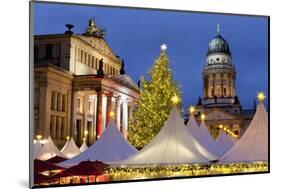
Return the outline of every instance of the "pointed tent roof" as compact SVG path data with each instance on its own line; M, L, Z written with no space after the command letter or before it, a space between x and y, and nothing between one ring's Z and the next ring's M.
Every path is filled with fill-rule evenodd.
M199 128L201 132L203 137L205 137L202 139L206 142L203 143L208 145L205 147L208 149L210 149L211 153L217 155L215 156L219 157L224 153L219 147L211 135L206 125L204 120L202 120ZM206 146L204 145L203 145L204 147ZM207 148L208 147L210 148Z
M201 129L199 128L195 118L194 115L191 115L187 124L186 129L187 130L189 130L194 138L196 139L198 143L204 147L209 153L216 157L215 159L217 159L222 155L220 151L216 145L215 146L214 142L211 137L211 135L208 139L204 134L205 130L204 132L201 132L205 129ZM208 132L207 130L206 132Z
M118 129L113 121L110 121L109 125L106 128L106 129L98 140L85 151L80 154L77 156L69 160L60 163L60 166L69 167L77 164L83 161L91 160L92 161L98 160L104 162L109 162L123 160L127 158L133 154L137 152L137 150L125 140Z
M41 150L42 146L40 142L41 141L35 140L34 144L33 145L33 159L35 159L40 150Z
M170 164L193 163L208 163L209 159L205 156L208 152L197 142L190 132L185 130L183 121L180 116L180 114L176 107L173 107L167 120L164 125L154 139L148 144L140 151L126 160L118 163L125 165L135 164L133 165L159 164Z
M71 158L75 157L76 156L81 153L81 152L75 143L72 137L69 141L68 139L65 144L61 150L61 151L66 157Z
M88 147L85 141L84 141L80 148L80 151L83 152L87 150L88 148Z
M49 136L46 143L45 143L41 149L38 153L36 157L36 159L43 160L47 160L55 156L59 156L65 158L66 158L66 156L58 150L58 149L54 143L50 136Z
M257 110L249 126L245 132L239 140L220 158L219 162L225 163L230 162L240 162L263 161L267 161L268 159L268 115L263 103L261 101L257 108Z
M232 147L234 143L231 139L228 134L227 134L222 130L220 130L218 137L216 139L216 143L220 148L222 150L223 154Z

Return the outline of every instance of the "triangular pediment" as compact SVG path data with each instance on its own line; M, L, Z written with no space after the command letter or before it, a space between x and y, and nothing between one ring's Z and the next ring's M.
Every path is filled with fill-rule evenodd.
M216 110L212 110L207 113L204 114L206 114L206 118L207 122L209 120L226 120L237 119L238 117L234 115L227 112L225 112L221 110L215 109Z
M95 48L96 49L101 53L107 55L109 57L110 57L116 61L120 62L120 64L121 64L120 60L117 58L115 54L109 46L105 40L105 39L97 37L92 37L80 35L78 35L78 39L79 38Z

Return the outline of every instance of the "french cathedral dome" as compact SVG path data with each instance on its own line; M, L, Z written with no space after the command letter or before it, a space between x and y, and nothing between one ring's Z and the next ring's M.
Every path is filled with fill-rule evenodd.
M230 49L228 44L226 40L224 39L220 33L217 33L215 37L213 38L209 44L207 56L208 55L216 53L224 53L230 55L231 55Z

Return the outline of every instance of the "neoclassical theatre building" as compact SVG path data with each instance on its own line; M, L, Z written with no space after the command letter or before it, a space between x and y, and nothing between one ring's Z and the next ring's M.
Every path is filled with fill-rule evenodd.
M205 121L214 139L218 135L221 125L231 131L239 137L242 134L249 124L252 118L256 108L249 110L243 110L238 98L235 84L237 71L236 72L235 66L232 61L232 57L229 45L220 32L219 25L217 27L217 32L214 38L210 42L208 47L208 51L206 56L206 60L202 74L203 80L203 84L204 90L203 99L199 98L197 105L195 107L195 115L199 123L200 121L200 115L204 113L207 116Z
M41 134L43 138L51 136L56 144L61 147L65 142L65 138L69 136L73 137L79 146L85 137L88 144L92 144L100 137L111 117L115 120L120 131L126 139L128 131L128 122L132 117L132 112L139 97L139 88L128 75L125 74L124 63L111 49L104 38L105 31L96 25L91 19L88 26L83 34L74 34L71 30L73 26L69 24L65 25L68 29L62 34L40 35L34 36L34 130L35 135Z

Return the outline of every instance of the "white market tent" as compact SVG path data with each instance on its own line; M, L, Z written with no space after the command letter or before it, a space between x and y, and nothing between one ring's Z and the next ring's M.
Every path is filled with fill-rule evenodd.
M41 150L42 146L40 142L41 141L35 140L33 146L33 159L35 159L40 150Z
M75 143L72 137L69 141L68 139L65 144L61 150L61 151L66 157L71 158L75 157L76 156L81 153L81 152Z
M56 145L54 143L50 136L49 136L46 142L40 150L36 156L36 159L42 160L44 160L42 161L47 160L55 156L59 156L65 158L67 158L64 154L60 152Z
M232 140L228 134L227 134L222 130L220 130L219 134L216 139L216 143L220 148L222 150L223 154L232 147L234 143L234 139Z
M196 140L210 153L218 159L222 155L222 151L219 148L215 142L215 141L209 133L204 121L201 122L200 127L198 127L198 125L194 116L195 115L191 115L187 124L186 129L187 130L189 130Z
M119 164L124 165L145 165L156 164L160 165L167 164L172 164L195 163L208 163L210 159L212 160L216 159L204 149L195 139L190 132L185 130L184 122L180 116L180 114L176 107L173 108L167 120L164 125L159 132L152 141L148 144L140 151L126 160L119 162Z
M87 150L88 148L88 147L85 141L84 141L80 148L80 151L83 152Z
M204 120L202 120L199 129L200 127L200 129L207 144L209 144L211 152L215 154L215 155L219 157L223 155L224 152L223 152L217 144L213 137L211 135L208 128L207 127Z
M225 163L234 162L243 162L264 161L268 161L268 115L263 103L261 101L258 106L255 114L249 126L245 132L239 140L220 158L219 162Z
M91 160L92 161L96 161L96 160L104 162L110 162L123 160L127 158L137 152L137 149L136 149L126 141L118 129L113 121L111 121L99 139L85 151L73 158L60 163L59 165L65 167L69 167L77 164L83 161Z

